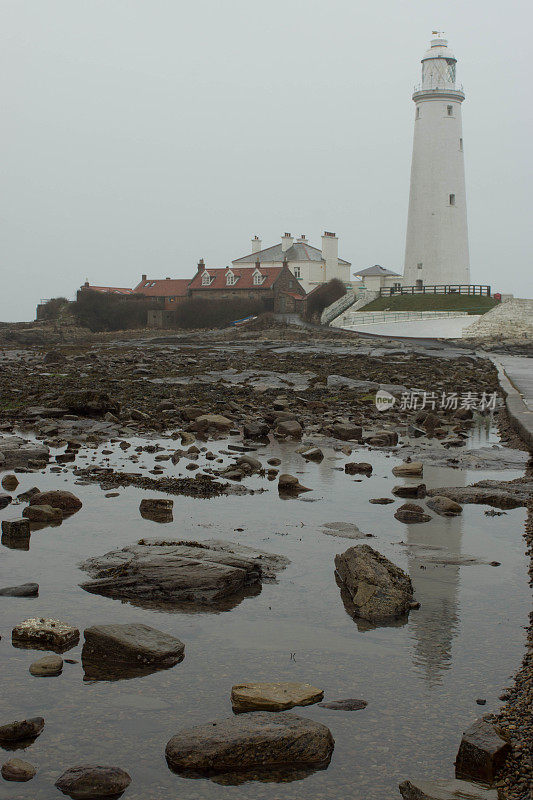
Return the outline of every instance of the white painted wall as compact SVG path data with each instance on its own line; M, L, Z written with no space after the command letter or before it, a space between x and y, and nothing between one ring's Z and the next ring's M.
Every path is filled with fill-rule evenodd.
M470 278L461 110L464 94L455 87L455 74L448 72L444 80L441 73L448 63L454 67L455 60L446 45L432 45L423 62L423 83L413 96L415 103L415 123L403 285L414 285L420 278L425 285L440 284L470 284ZM455 195L455 204L450 204L450 195ZM452 110L451 117L448 112L448 105ZM422 269L416 267L421 263Z

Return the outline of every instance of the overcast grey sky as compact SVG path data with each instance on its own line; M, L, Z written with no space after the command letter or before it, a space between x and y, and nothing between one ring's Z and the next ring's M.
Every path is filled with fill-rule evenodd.
M141 277L192 277L199 256L212 266L222 266L250 251L249 238L257 233L268 247L285 231L305 235L318 247L323 229L337 231L340 255L359 269L378 263L401 273L403 267L414 110L411 95L433 29L444 30L458 59L458 77L466 92L463 115L472 281L532 298L532 175L531 28L533 9L530 1L461 0L268 0L0 0L1 18L2 190L0 204L1 247L0 320L31 320L40 297L71 296L86 278L96 285L135 286Z

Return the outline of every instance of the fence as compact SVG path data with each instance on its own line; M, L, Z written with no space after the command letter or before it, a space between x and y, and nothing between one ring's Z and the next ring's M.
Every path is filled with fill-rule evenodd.
M468 316L468 312L452 311L417 311L395 312L368 312L361 311L357 312L349 312L343 315L340 321L341 325L364 325L376 323L405 322L409 322L417 320L423 320L464 317Z
M401 286L383 287L379 290L380 296L392 296L398 294L412 294L439 294L441 295L454 294L474 296L491 296L491 286L485 285L413 285L411 286Z

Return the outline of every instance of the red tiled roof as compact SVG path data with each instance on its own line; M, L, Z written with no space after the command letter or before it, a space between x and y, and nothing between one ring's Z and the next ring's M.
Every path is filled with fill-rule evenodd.
M133 293L133 290L129 288L122 288L101 286L97 286L85 284L81 289L86 289L106 293L112 293L129 295Z
M141 281L133 290L133 293L153 297L164 297L185 296L190 282L189 279L149 279Z
M303 300L305 296L306 295L294 292L284 291L282 293L290 296L298 300Z
M282 271L283 267L260 267L259 271L264 278L262 284L254 284L253 280L253 276L256 271L256 267L236 268L232 268L231 271L235 277L236 281L234 284L228 285L226 281L226 277L228 273L228 268L210 268L196 274L190 283L190 289L225 289L229 288L234 289L270 289ZM206 271L212 279L209 285L202 285L202 278Z

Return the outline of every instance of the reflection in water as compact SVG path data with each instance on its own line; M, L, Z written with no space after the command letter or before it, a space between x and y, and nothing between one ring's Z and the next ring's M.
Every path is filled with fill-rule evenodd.
M414 662L423 667L428 685L433 686L442 681L442 673L450 668L452 656L452 642L458 631L459 617L459 602L460 566L453 564L442 564L433 562L434 548L445 546L447 551L460 556L463 531L462 517L450 518L440 517L435 514L433 524L407 525L407 532L408 556L408 569L413 585L416 599L421 603L420 609L409 617L415 642ZM466 471L456 470L456 485L466 486ZM436 470L432 480L437 480L440 470ZM424 555L424 545L427 549L428 557ZM442 486L446 483L445 477Z

